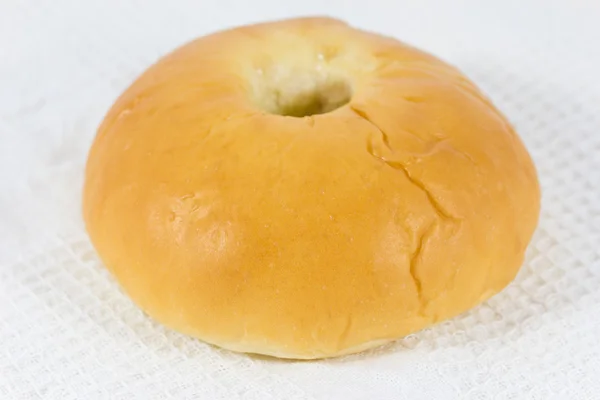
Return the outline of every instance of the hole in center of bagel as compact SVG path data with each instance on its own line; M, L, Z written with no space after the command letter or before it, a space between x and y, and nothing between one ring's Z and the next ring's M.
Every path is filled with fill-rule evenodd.
M332 75L318 70L300 71L291 69L267 71L258 70L259 84L255 95L259 107L269 113L277 115L297 117L303 117L331 112L350 102L352 91L350 83L345 77Z

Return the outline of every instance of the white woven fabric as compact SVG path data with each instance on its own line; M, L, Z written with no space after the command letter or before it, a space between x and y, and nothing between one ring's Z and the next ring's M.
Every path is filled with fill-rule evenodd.
M600 104L600 50L600 3L594 0L404 1L315 1L206 0L172 1L112 0L3 0L0 6L0 399L283 399L392 399L600 399ZM284 362L253 358L219 350L166 329L145 317L122 293L98 261L84 233L79 213L83 164L97 125L117 95L157 57L195 36L221 28L255 21L305 14L327 14L344 18L356 25L395 36L434 53L460 67L482 87L514 123L534 157L543 187L543 215L523 270L511 286L485 304L460 317L404 339L388 347L352 357L318 362Z

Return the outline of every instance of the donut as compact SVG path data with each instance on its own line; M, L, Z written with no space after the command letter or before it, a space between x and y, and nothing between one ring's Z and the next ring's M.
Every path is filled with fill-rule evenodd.
M390 37L360 29L332 17L301 17L259 22L217 31L182 45L152 64L118 97L102 121L88 153L83 190L83 217L89 238L103 264L129 298L152 319L167 327L229 351L293 359L321 359L360 352L398 339L464 313L503 290L517 276L540 216L540 191L537 172L529 152L509 121L471 80L453 66L428 53Z

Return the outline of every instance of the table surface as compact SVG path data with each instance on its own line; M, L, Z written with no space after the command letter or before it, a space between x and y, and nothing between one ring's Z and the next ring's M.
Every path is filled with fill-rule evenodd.
M0 10L0 398L7 399L406 399L600 399L600 95L600 23L600 3L592 0L414 1L240 1L44 0L3 0ZM99 122L116 97L142 71L165 52L199 35L238 24L301 15L329 15L342 18L357 26L391 35L444 58L472 77L511 120L535 159L543 189L542 218L521 273L505 291L465 315L405 338L392 345L355 356L319 362L278 362L229 353L170 331L148 319L123 294L99 262L83 230L80 215L80 194L85 156Z

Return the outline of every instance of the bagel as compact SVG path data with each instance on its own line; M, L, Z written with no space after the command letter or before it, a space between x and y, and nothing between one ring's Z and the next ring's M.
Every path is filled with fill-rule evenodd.
M392 341L463 313L501 291L518 273L539 218L540 192L536 169L524 144L504 116L469 78L448 63L395 39L357 28L331 17L306 17L264 22L222 30L196 39L170 52L147 69L118 98L101 123L88 155L83 193L83 215L88 235L101 260L131 299L152 318L177 331L229 350L295 359L315 359L354 353Z

